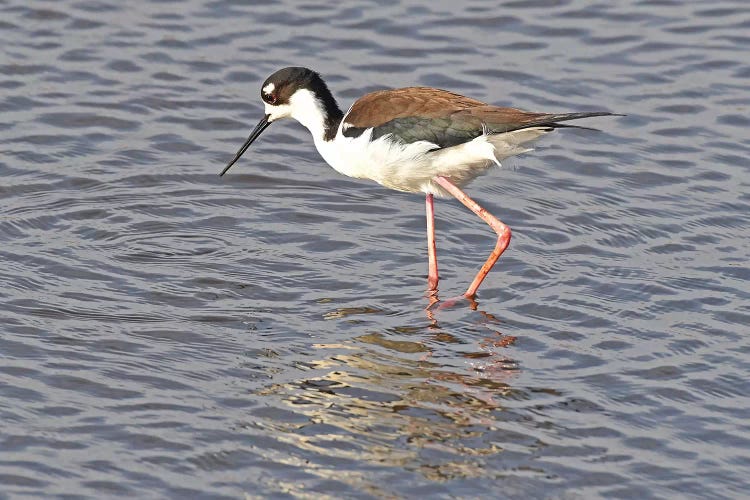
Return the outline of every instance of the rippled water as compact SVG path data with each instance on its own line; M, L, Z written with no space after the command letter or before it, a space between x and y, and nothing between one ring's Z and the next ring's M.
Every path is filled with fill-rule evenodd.
M750 7L745 0L596 2L565 0L486 2L300 2L150 1L0 1L0 277L0 497L152 498L361 497L738 498L750 489L750 434L748 237L750 222ZM514 241L483 286L477 303L427 310L423 199L340 176L320 160L305 129L295 123L273 126L226 177L216 176L260 116L258 85L276 68L296 63L321 71L345 107L365 91L414 83L449 88L490 102L544 111L610 110L629 116L588 121L603 132L561 131L469 187L470 194L514 228ZM453 200L436 203L442 298L461 294L494 242L490 229Z

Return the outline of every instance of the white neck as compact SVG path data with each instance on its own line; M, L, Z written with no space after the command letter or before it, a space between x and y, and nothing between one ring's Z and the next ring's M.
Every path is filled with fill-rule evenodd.
M291 110L291 116L298 121L311 132L315 141L323 140L325 132L326 113L321 101L317 99L314 93L306 89L298 89L290 98L289 102Z

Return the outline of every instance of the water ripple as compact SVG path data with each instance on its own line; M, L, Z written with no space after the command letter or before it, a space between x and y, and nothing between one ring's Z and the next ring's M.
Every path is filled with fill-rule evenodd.
M279 3L267 4L194 0L143 3L135 10L109 0L33 4L12 1L1 4L0 122L0 260L1 299L0 374L0 482L8 496L310 497L489 497L684 497L740 498L747 490L747 401L748 247L748 45L749 12L741 1L693 2L635 0L621 3L562 0L505 1L500 8L484 2ZM263 113L257 87L275 68L301 64L320 70L346 109L364 91L416 84L447 88L503 105L550 111L612 110L629 116L589 122L602 131L561 130L539 142L536 152L510 159L468 188L474 197L514 229L513 244L487 279L477 303L440 301L461 293L494 243L491 231L454 200L436 202L441 285L437 299L425 296L424 200L337 175L320 160L305 130L291 123L271 127L227 177L216 175Z

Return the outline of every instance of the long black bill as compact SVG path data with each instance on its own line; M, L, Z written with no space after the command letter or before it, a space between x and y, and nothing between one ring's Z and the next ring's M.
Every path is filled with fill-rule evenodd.
M250 134L248 138L229 163L222 171L219 175L222 176L230 169L245 152L249 147L271 123L269 120L270 115L266 114L259 122Z

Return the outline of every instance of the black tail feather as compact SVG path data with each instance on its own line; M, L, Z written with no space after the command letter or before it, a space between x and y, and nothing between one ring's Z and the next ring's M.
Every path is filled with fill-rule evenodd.
M588 112L568 113L543 115L538 119L524 124L512 130L519 130L527 128L540 127L548 127L552 129L559 128L573 128L598 131L598 129L583 126L558 123L560 122L586 118L604 116L626 116L622 114L599 111L597 112Z

